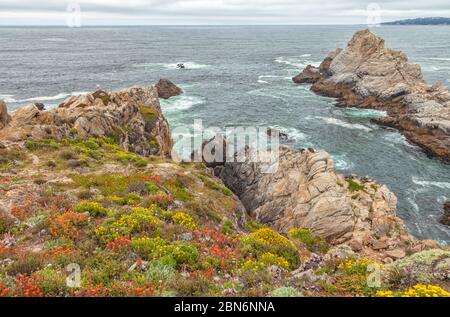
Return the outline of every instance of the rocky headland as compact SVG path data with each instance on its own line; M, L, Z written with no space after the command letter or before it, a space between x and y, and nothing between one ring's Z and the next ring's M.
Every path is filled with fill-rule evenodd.
M47 111L40 105L32 104L9 114L3 102L0 106L0 296L425 296L430 295L449 296L450 251L443 249L435 241L419 241L409 236L403 222L395 215L397 199L387 187L367 178L345 177L335 172L333 161L328 153L311 149L295 150L282 145L277 169L272 173L263 172L260 164L250 160L255 150L244 148L247 161L225 163L219 156L216 162L197 163L175 162L170 158L173 144L168 123L161 111L159 100L182 92L169 82L164 80L159 85L113 92L101 91L70 98L54 109ZM74 263L81 267L81 284L72 289L66 285L66 267ZM212 154L226 153L226 141L217 137L202 146ZM380 283L371 284L373 270L379 270Z
M420 66L409 62L405 54L385 47L384 40L367 30L356 32L346 48L331 52L318 67L308 65L300 74L293 78L294 83L305 83L312 84L311 89L318 94L326 96L338 98L337 106L379 109L387 112L388 116L373 120L379 124L397 128L413 143L419 146L429 155L438 157L446 161L450 160L450 94L447 87L441 84L429 85L424 81Z

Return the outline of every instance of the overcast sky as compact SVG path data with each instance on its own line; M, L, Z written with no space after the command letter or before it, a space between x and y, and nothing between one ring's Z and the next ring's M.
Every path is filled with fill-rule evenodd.
M367 8L370 3L377 3L371 8L380 8L381 21L388 21L406 18L429 16L445 16L450 17L450 0L388 0L372 1L350 0L84 0L76 1L54 0L0 0L0 25L67 25L67 5L75 3L74 8L81 7L81 25L168 25L237 24L366 24L368 12Z

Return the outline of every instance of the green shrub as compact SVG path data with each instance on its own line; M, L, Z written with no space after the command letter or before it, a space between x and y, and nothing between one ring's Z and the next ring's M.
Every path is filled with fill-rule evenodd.
M39 286L44 296L64 296L67 290L66 275L63 273L50 268L46 268L39 271L38 270L37 275L39 279Z
M169 247L169 254L174 258L178 265L179 264L188 264L192 265L196 264L200 256L200 254L196 247L193 245L188 244L184 242L176 242Z
M110 199L112 202L122 206L129 205L133 205L139 203L141 200L140 196L135 194L130 194L125 197L121 197L115 196L110 197Z
M121 151L116 154L117 161L124 163L129 164L129 163L134 165L137 167L146 167L148 164L147 160L135 154L127 152Z
M298 240L303 243L310 252L321 253L325 253L329 251L329 247L326 241L320 237L314 235L311 229L299 228L297 229L292 229L288 232L290 237Z
M172 220L177 224L178 224L187 229L191 230L195 230L197 227L197 225L193 218L189 215L183 212L178 212L172 216Z
M146 259L151 260L162 260L166 263L171 258L175 261L177 265L186 264L195 265L200 255L200 254L195 246L182 242L175 242L171 244L160 238L151 238L144 237L140 238L133 238L131 244L133 251L134 251Z
M280 235L271 229L269 228L262 228L241 239L241 252L244 257L250 257L260 259L264 254L269 253L285 259L288 263L288 269L294 269L298 267L300 263L299 255L297 250L291 241L285 237Z
M165 261L157 260L159 261L154 261L150 263L145 273L146 280L147 280L155 284L157 284L161 282L161 281L165 283L169 282L175 279L175 275L176 271L173 266L169 265L163 262Z
M151 122L159 117L159 113L158 112L155 108L151 107L141 106L140 108L140 112L143 117L146 121Z
M84 201L79 203L74 207L74 211L79 213L83 213L88 212L91 216L95 217L100 216L104 216L108 214L108 210L101 205L99 203L95 202Z
M362 185L355 181L351 179L347 179L347 182L349 186L349 190L352 192L356 192L360 191L364 189L364 185Z
M222 189L223 194L227 196L232 196L233 194L231 190L224 186Z
M145 182L146 190L146 192L151 194L158 193L156 192L160 191L160 188L158 186L153 183L149 182Z
M106 242L122 237L129 237L135 233L143 233L141 232L152 233L156 228L160 222L154 215L157 210L157 206L152 206L149 208L137 207L132 209L130 213L123 214L106 219L104 223L96 229L95 233L101 241Z
M24 144L27 149L31 151L39 150L44 149L58 149L61 145L56 141L52 139L45 139L34 141L36 140L29 139L27 140L26 140Z

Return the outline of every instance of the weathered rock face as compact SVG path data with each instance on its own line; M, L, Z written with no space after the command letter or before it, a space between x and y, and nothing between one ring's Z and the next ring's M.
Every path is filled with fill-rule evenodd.
M409 63L406 55L400 52L385 48L384 41L369 31L365 30L357 32L344 50L339 49L329 54L319 67L308 66L302 73L292 80L299 83L313 83L311 90L322 95L339 98L338 105L343 106L380 109L388 112L388 117L374 120L378 123L398 128L412 142L422 147L428 154L440 157L446 160L450 159L450 94L446 86L440 85L428 86L423 79L419 65Z
M168 99L173 96L177 96L183 93L182 89L177 86L170 81L166 79L161 79L156 85L156 87L158 91L159 98Z
M107 136L120 139L121 146L126 150L132 151L145 156L150 155L157 155L169 157L173 144L168 123L162 114L159 102L157 89L153 87L146 88L134 88L113 92L97 91L93 93L69 98L55 109L48 111L41 111L36 103L17 110L13 113L9 122L0 132L0 141L7 143L20 143L30 137L36 140L51 137L59 139L74 136L85 138L92 136L102 137Z
M7 108L5 103L4 102L0 100L0 129L4 128L9 122L11 119L7 112Z
M293 78L294 83L313 83L320 79L321 75L319 69L313 66L309 65L301 72L301 73Z
M444 213L440 220L441 223L445 225L450 226L450 201L448 201L444 206Z
M329 154L323 151L295 150L282 146L280 150L280 158L278 168L275 173L265 173L260 163L253 163L251 150L247 150L247 161L243 163L226 163L221 171L220 176L224 183L238 195L246 208L255 219L285 234L292 228L311 228L313 232L333 244L348 243L355 251L370 255L377 253L381 258L388 257L388 251L397 256L406 256L406 249L412 244L402 220L395 216L397 201L395 196L386 186L382 186L370 180L349 179L335 173L334 164Z

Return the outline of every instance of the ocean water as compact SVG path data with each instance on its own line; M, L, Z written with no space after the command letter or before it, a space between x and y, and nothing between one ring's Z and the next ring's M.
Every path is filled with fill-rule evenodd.
M64 28L0 28L0 97L6 101L11 111L32 102L41 101L49 108L56 106L68 96L98 89L115 89L153 84L161 77L168 78L184 88L185 94L162 103L163 110L173 129L193 124L195 119L201 119L205 127L247 126L276 127L289 133L292 147L313 147L326 150L333 155L337 169L344 174L368 175L389 186L399 199L398 215L406 222L411 234L419 238L433 238L446 245L450 244L450 229L438 223L444 201L450 200L450 165L428 158L416 147L408 143L398 132L371 124L369 119L386 114L377 111L335 108L333 99L320 97L309 91L309 86L294 85L290 79L308 64L319 64L329 51L345 45L355 31L364 28L355 26L335 26L183 27L105 27L72 29ZM450 85L450 26L384 26L372 30L385 38L388 46L405 52L413 62L421 64L425 78L429 83L440 82ZM177 70L176 63L185 63L187 70Z

